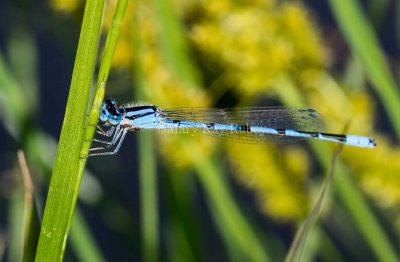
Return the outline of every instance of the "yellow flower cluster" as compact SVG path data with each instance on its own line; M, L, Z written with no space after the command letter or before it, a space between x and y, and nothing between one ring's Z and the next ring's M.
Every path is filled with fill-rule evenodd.
M307 195L307 183L308 159L303 149L297 146L292 145L280 150L275 147L263 145L252 145L236 143L227 143L227 155L230 160L238 180L247 187L257 193L259 205L264 212L281 221L298 220L302 219L307 213L309 209L309 201Z
M270 89L277 78L283 75L289 74L293 76L298 76L305 70L312 68L321 68L326 62L327 56L305 9L300 3L287 1L278 4L273 1L237 1L221 0L219 1L204 1L203 6L205 14L202 19L193 26L191 37L194 44L204 55L212 61L219 64L223 70L221 74L225 83L235 89L241 96L248 95L256 95Z

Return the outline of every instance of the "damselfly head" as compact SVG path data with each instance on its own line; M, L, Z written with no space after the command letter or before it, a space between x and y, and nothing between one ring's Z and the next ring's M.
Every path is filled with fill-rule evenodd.
M116 108L117 105L115 100L107 98L108 99L105 99L102 105L100 114L99 119L100 123L104 125L118 125L124 116L125 112L123 108Z

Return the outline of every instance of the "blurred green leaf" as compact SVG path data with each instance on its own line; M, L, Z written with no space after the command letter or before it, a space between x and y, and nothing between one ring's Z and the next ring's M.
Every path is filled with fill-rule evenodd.
M222 173L216 162L203 156L199 156L199 158L193 163L199 178L207 194L210 206L217 215L213 218L220 220L217 224L225 241L228 247L233 247L235 254L238 254L239 249L245 260L258 261L270 261L265 247L259 240L253 229L245 218L240 210L236 205L232 198L232 196L222 178ZM194 146L187 142L183 146L186 154L196 154L193 150Z
M78 208L75 212L72 222L71 227L70 237L72 245L76 255L79 259L79 261L84 262L90 262L94 261L98 262L105 261L101 253L101 252L95 244L95 241L91 235L89 230L90 228L86 223L83 216Z
M159 261L159 248L160 244L159 225L158 192L157 188L156 155L154 149L154 135L149 133L138 133L138 147L140 190L141 214L141 229L142 251L143 259L146 261ZM133 65L133 78L137 87L135 90L135 95L137 100L145 99L144 94L146 90L150 91L150 86L148 84L139 64ZM136 36L131 37L133 51L136 57L141 57L144 43L141 38ZM142 30L138 23L130 23L130 25L134 32L138 32ZM136 20L143 19L144 14L140 14L140 9L136 9L134 15Z
M23 190L19 190L10 196L9 205L9 211L8 224L9 228L8 237L8 252L7 257L9 261L23 261L23 253L20 251L23 250L24 238L22 229L24 213L24 195L22 191Z
M157 193L156 157L154 150L153 134L143 132L138 135L139 149L139 156L140 190L142 233L143 257L145 261L152 261L154 262L159 260L159 247L160 243L159 238L159 224L158 217L159 217Z
M25 123L26 120L29 116L29 111L26 103L24 103L24 98L23 93L6 62L2 54L0 52L0 115L3 123L10 134L16 139L20 138L22 134L22 127L21 123Z
M23 230L24 241L23 254L23 261L34 261L40 229L40 223L38 217L37 209L35 208L34 195L34 190L33 185L30 174L23 151L19 150L18 153L18 158L21 171L24 188L24 203Z
M382 102L396 133L398 140L400 140L400 118L397 116L400 111L400 91L384 59L384 55L381 50L375 33L373 30L373 26L367 19L363 13L362 8L358 2L354 0L330 0L329 3L339 25L353 53L364 67L368 77L372 83L374 88Z
M171 1L169 0L157 0L152 2L160 31L160 47L169 67L179 79L189 87L198 87L200 82L199 75L194 65L189 51L185 32L183 30L183 23L176 14Z
M302 257L303 253L307 240L307 238L313 226L317 219L321 209L323 201L330 187L333 177L335 168L334 168L339 156L340 152L344 145L342 144L338 146L338 147L332 159L329 171L325 178L316 202L310 213L304 222L297 231L286 258L285 261L289 262L298 261L302 261Z

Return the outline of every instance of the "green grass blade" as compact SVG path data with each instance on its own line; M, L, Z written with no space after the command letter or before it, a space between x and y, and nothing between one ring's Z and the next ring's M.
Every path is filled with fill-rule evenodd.
M385 20L385 15L386 17L389 7L390 9L391 0L369 0L368 3L368 13L371 17L371 21L380 28L382 27Z
M6 63L3 57L2 53L0 53L0 115L2 122L5 126L7 130L15 139L19 140L22 134L22 128L21 123L25 123L29 111L27 106L24 102L24 97L20 87L10 71L9 67Z
M142 244L142 254L145 261L159 261L159 247L160 243L159 236L159 223L158 219L159 215L157 194L158 196L157 183L157 174L155 169L156 165L156 155L154 151L154 135L150 133L146 133L138 132L138 151L139 169L140 189L141 215L141 224L142 228L141 232ZM133 67L133 74L137 88L135 93L138 100L144 99L145 90L150 90L150 86L148 85L141 69L140 65L136 64ZM141 57L144 42L137 36L131 38L134 47L135 55ZM134 32L141 30L140 27L136 27L137 23L131 23ZM137 11L135 13L136 19L140 19L141 14Z
M197 191L195 187L195 182L191 176L181 169L170 167L167 174L167 181L166 185L167 189L169 212L168 220L172 222L168 223L168 232L170 244L168 245L169 257L171 260L192 262L190 261L204 261L204 257L203 246L200 237L200 231L199 224L200 220L199 213L194 204L193 206L194 197Z
M72 222L70 233L70 238L71 242L70 243L75 252L76 257L82 262L89 262L93 261L100 262L105 261L101 253L101 252L95 244L95 241L90 234L88 225L86 224L83 216L78 207L74 215Z
M114 15L111 28L108 33L103 55L99 71L95 92L94 98L88 118L87 125L85 131L85 141L83 141L80 152L81 160L79 164L79 175L82 176L86 162L87 157L91 144L90 139L92 139L94 135L96 129L95 125L98 121L99 113L100 108L104 99L105 87L109 74L112 60L115 50L120 27L123 18L128 4L128 0L119 0Z
M23 191L18 188L18 191L13 193L10 197L8 206L8 229L7 236L8 234L7 240L8 244L7 251L7 261L23 261L23 252L22 254L24 240L23 237L22 227L23 223L24 207L24 196Z
M190 56L183 28L183 24L175 13L172 4L171 0L156 0L152 2L160 31L160 46L165 60L170 68L179 79L190 87L197 87L200 81L199 76Z
M141 233L142 241L142 249L143 259L146 261L159 261L159 223L158 219L159 215L157 194L158 196L157 184L156 159L156 155L154 151L154 136L152 133L144 132L138 132L138 152L139 168L140 190L141 213L142 229ZM145 81L140 71L141 70L136 70L135 79L139 90L144 90L146 87ZM144 97L142 96L139 91L137 97ZM137 65L134 69L138 69Z
M194 154L198 156L197 160L193 163L199 178L207 194L210 205L213 210L218 215L214 217L220 220L218 225L224 225L218 229L220 230L224 230L221 235L230 238L223 241L230 243L233 243L236 247L235 253L242 253L244 259L252 261L269 261L269 258L264 247L258 239L253 230L234 202L230 193L221 177L222 172L219 169L216 162L193 152L193 148L197 148L186 141L182 146L186 154ZM227 247L233 247L229 243Z
M331 183L333 179L334 172L334 168L339 156L340 152L344 145L339 145L332 159L330 168L329 172L325 178L320 192L316 203L312 209L305 222L304 222L296 233L294 240L292 243L287 256L285 260L286 262L301 261L302 259L302 254L304 250L307 240L307 238L313 226L317 219L321 209L323 201L330 187Z
M19 164L21 169L22 179L24 186L24 191L25 197L24 202L23 230L24 239L23 256L23 261L34 261L40 229L39 225L40 225L34 202L34 192L33 185L30 174L23 151L19 150L18 155Z
M8 41L7 51L9 60L10 68L12 68L14 78L18 80L19 86L23 93L27 106L30 110L30 112L35 111L36 112L39 92L38 91L38 84L39 82L37 78L39 75L38 57L37 59L38 51L37 43L33 32L28 28L21 28L14 30Z
M400 118L397 116L400 111L400 92L393 78L385 61L372 25L368 21L362 12L362 9L358 1L352 0L330 0L329 3L338 23L346 38L354 55L357 57L364 67L368 77L372 83L374 88L378 95L390 119L396 133L398 140L400 140Z
M351 179L347 174L345 167L339 164L338 168L337 177L335 180L335 187L343 203L346 205L347 209L352 216L356 225L375 254L379 262L380 261L399 261L400 257L398 257L389 239L382 228L362 195L358 190Z
M327 233L325 229L321 227L316 227L314 228L319 237L318 241L322 245L318 246L320 247L319 254L321 258L322 261L330 261L341 262L348 261L344 258L344 254L340 252L340 251L337 247L335 242L333 240L331 235Z
M101 20L103 11L104 1L87 0L81 32L71 83L70 91L68 100L56 158L49 188L36 256L36 261L61 261L63 256L69 229L79 190L82 175L78 171L78 167L80 160L80 150L83 139L86 110L88 104L92 79L94 68L97 49L97 45L99 41Z
M157 182L156 170L155 169L156 165L155 160L156 158L154 150L154 143L153 134L148 132L142 132L138 134L139 160L140 186L140 191L142 231L143 259L146 261L154 262L159 260L159 252L158 248L160 243L158 237L159 228L158 217Z

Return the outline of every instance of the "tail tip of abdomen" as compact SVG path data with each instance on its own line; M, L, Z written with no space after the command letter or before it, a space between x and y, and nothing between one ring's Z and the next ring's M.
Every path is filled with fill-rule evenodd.
M375 139L367 137L354 135L347 135L346 138L346 144L355 146L362 147L373 148L377 146Z

